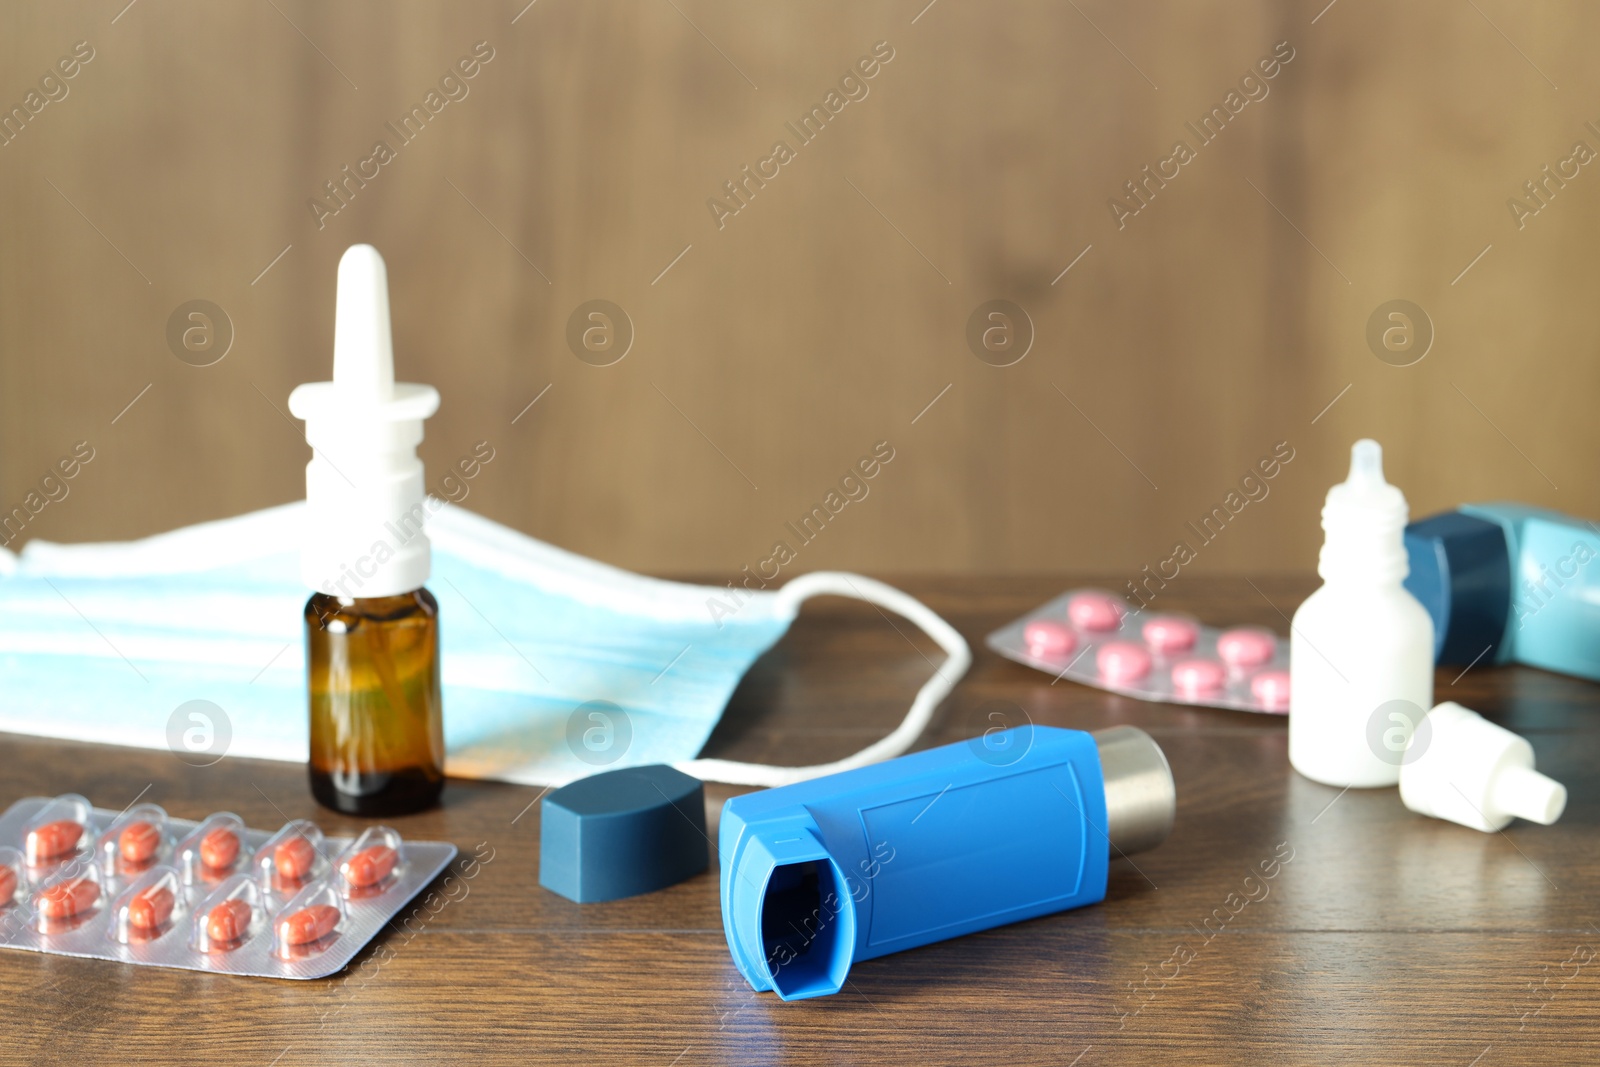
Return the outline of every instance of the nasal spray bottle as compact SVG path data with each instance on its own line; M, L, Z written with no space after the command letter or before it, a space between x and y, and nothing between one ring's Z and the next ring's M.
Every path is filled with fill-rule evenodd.
M310 713L310 784L315 799L328 808L355 815L385 816L418 810L435 804L442 788L444 756L436 599L422 586L430 573L430 543L422 529L425 476L415 450L423 437L423 421L437 410L440 395L430 386L395 382L386 271L381 255L370 245L354 245L345 252L338 268L333 381L299 385L288 398L291 412L304 421L313 457L307 468L307 528L302 554L302 578L316 591L305 604Z
M1375 440L1363 439L1353 445L1349 477L1329 491L1321 517L1325 536L1318 569L1325 583L1299 607L1292 622L1289 745L1290 764L1303 776L1338 787L1389 787L1398 783L1402 756L1417 724L1432 705L1434 634L1430 615L1402 584L1409 571L1403 534L1409 512L1402 492L1384 480L1381 448Z

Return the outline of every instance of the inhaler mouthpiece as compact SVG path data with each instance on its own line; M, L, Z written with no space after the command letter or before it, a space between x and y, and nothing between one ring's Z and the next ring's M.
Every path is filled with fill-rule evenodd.
M386 267L376 248L363 244L349 247L340 260L337 285L333 380L299 385L288 398L291 413L306 421L306 436L314 455L307 467L307 529L302 551L302 579L319 592L350 598L382 597L413 591L424 584L430 574L430 546L422 527L427 515L422 465L414 451L423 438L423 421L437 410L440 396L432 386L395 382Z
M1534 770L1534 756L1529 742L1458 704L1446 701L1433 709L1416 728L1411 745L1417 749L1414 759L1409 751L1401 768L1399 785L1403 802L1411 810L1487 832L1500 830L1517 817L1546 825L1554 823L1564 810L1568 793L1563 785Z

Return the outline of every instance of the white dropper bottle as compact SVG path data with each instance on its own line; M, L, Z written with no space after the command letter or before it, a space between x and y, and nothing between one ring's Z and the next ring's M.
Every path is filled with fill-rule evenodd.
M1354 444L1348 478L1330 489L1321 517L1325 535L1318 570L1325 583L1298 608L1291 626L1290 762L1300 774L1339 788L1396 785L1412 732L1432 705L1434 639L1431 617L1402 584L1409 566L1402 536L1409 512L1402 492L1383 479L1381 446L1365 438Z

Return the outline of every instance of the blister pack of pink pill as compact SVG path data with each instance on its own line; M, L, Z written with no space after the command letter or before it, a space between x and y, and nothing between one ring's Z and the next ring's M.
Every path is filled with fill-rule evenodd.
M987 645L1001 655L1056 676L1139 699L1285 715L1289 706L1289 656L1286 644L1269 631L1258 627L1214 628L1183 615L1133 611L1121 598L1101 590L1085 589L1068 592L988 635Z
M392 829L375 825L354 838L328 838L309 820L295 819L275 832L252 830L233 813L215 813L199 823L171 818L157 804L141 803L119 812L93 808L83 796L25 797L0 816L0 947L229 974L309 980L337 972L456 857L454 844L404 840Z

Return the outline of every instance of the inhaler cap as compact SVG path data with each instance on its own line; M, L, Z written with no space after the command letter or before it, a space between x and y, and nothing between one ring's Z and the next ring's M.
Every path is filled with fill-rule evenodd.
M541 809L540 885L578 904L613 900L663 889L705 871L709 865L709 840L706 829L703 782L668 766L659 764L608 771L575 781L544 796Z
M1403 802L1410 810L1488 832L1500 830L1516 816L1546 825L1554 823L1563 812L1567 797L1566 787L1533 769L1534 755L1529 742L1458 704L1449 701L1433 708L1415 730L1411 744L1419 750L1413 759L1409 751L1401 767L1399 787Z
M1512 575L1508 540L1501 524L1458 511L1450 511L1407 525L1404 536L1410 568L1404 586L1430 612L1435 632L1435 661L1441 664L1467 664L1483 658L1487 663L1503 660L1504 639L1512 601Z
M440 396L432 386L395 382L386 269L383 259L372 245L358 244L346 250L338 267L333 380L299 385L288 398L291 413L306 421L306 436L314 455L307 467L307 529L302 551L302 578L311 588L332 595L366 598L395 595L419 589L430 575L430 544L422 528L427 514L422 465L414 450L423 438L423 421L437 410Z
M1348 478L1330 489L1321 515L1325 538L1319 561L1319 573L1327 580L1331 572L1362 572L1376 578L1403 578L1407 572L1407 560L1402 536L1409 512L1403 493L1384 479L1381 446L1373 439L1362 439L1353 444Z

